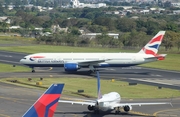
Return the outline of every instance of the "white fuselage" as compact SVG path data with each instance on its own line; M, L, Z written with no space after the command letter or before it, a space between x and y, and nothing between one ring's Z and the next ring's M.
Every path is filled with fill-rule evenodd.
M105 111L109 111L114 110L114 105L117 105L115 104L120 103L121 99L120 95L116 92L111 92L107 94L104 94L101 99L97 100L98 102L98 106L100 110Z
M91 63L92 60L92 64L91 65L95 67L126 67L141 64L154 61L158 60L156 59L144 59L146 58L155 57L152 55L136 53L39 53L37 54L33 54L26 56L22 59L19 62L23 64L32 67L64 67L64 64L67 63L76 63L82 67L89 67L89 64L86 64L86 62ZM100 60L104 60L104 61L99 63L99 62L96 63L95 61L99 61Z

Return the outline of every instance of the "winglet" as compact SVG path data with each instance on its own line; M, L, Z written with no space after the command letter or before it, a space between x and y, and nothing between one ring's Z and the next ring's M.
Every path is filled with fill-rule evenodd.
M160 45L161 45L163 38L165 34L165 31L159 31L145 46L137 53L147 54L156 55L158 51Z
M61 95L64 85L65 84L52 84L41 96L27 111L22 117L53 117L55 111L58 104L58 101Z
M101 91L100 80L99 71L95 71L97 72L97 87L98 99L101 99L102 98Z

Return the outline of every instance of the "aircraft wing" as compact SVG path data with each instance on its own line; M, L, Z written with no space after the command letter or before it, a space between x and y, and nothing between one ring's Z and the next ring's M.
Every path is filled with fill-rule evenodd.
M92 60L86 61L78 62L78 64L83 66L84 65L96 65L96 64L104 62L109 60L111 59L103 59L99 60Z
M155 103L118 103L113 106L114 108L117 107L131 106L136 106L134 105L138 106L149 105L157 105L168 104L173 105L169 102L159 102Z
M77 104L84 105L88 105L95 106L96 102L94 101L89 101L83 100L85 101L81 100L83 101L70 101L64 100L60 100L57 102L64 103Z

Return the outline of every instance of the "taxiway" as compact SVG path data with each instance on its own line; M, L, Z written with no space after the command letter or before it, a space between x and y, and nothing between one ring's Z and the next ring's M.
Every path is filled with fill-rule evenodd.
M129 82L133 82L145 84L165 87L180 90L180 72L164 70L154 69L135 66L136 67L120 68L109 68L100 70L101 78L105 79L109 79L122 80ZM41 90L25 88L17 86L0 83L0 117L18 117L22 116L25 111L33 104L43 91ZM158 115L158 117L175 116L180 116L180 99L173 99L173 108L169 105L162 105L137 107L133 107L133 111L130 113L123 113L119 115L127 117L133 116L134 117L144 116L148 117ZM36 73L31 73L31 68L29 72L22 72L14 73L10 72L6 73L0 73L0 78L13 77L22 77L26 78L33 77L59 77L65 76L74 77L75 75L81 77L89 77L95 78L95 74L90 74L84 69L77 72L69 74L65 72L63 68L36 68ZM118 116L113 113L108 114L94 115L88 111L86 106L77 105L63 104L59 104L56 112L55 117L100 117L109 117ZM22 53L0 51L0 62L15 65L20 65L19 60L28 54ZM157 100L148 99L146 100L132 100L135 101L156 102ZM161 101L169 101L169 99L161 99ZM123 100L126 101L128 100Z

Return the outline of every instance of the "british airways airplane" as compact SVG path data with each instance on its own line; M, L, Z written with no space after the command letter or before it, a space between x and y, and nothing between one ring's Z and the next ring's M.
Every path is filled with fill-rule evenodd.
M160 45L165 34L165 31L159 31L140 51L136 53L41 53L31 54L26 56L20 60L20 63L28 66L32 68L32 72L35 72L34 67L64 67L64 70L68 72L73 72L78 70L82 68L89 68L91 72L92 71L97 71L95 70L99 68L110 67L128 67L151 62L159 60L164 60L166 54L157 54Z

